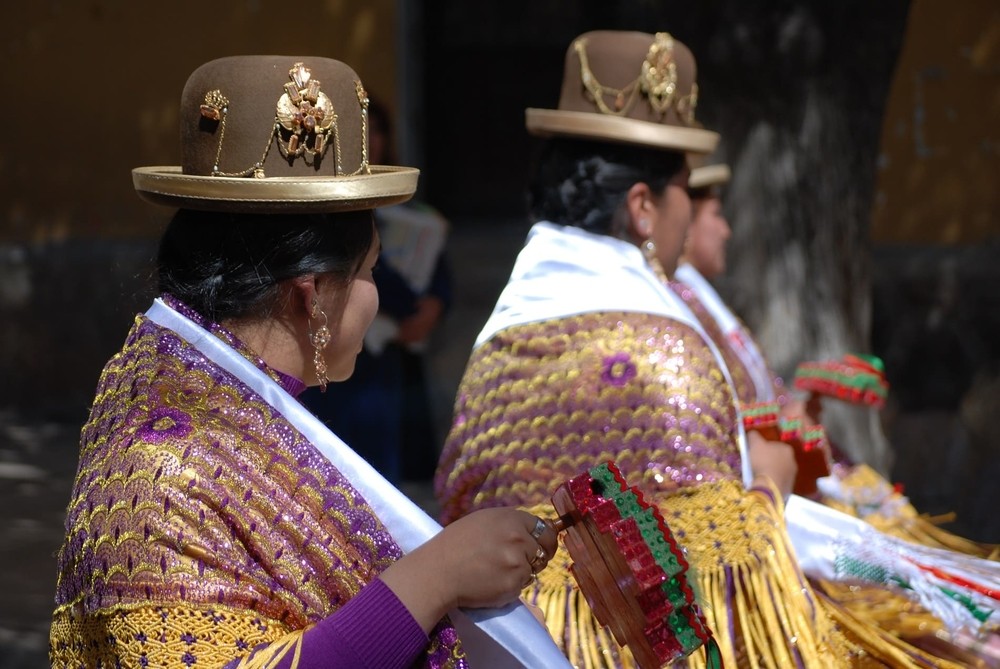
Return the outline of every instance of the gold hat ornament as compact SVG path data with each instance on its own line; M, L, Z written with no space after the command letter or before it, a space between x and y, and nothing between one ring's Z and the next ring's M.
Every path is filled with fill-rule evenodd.
M627 31L592 31L577 37L567 51L560 99L557 109L526 109L526 126L531 134L539 136L564 136L641 145L657 148L706 154L715 150L720 136L699 126L695 118L698 94L695 59L689 49L666 32L651 34Z
M313 213L367 209L407 201L415 192L419 170L408 167L370 165L368 161L368 96L357 74L348 65L330 58L254 55L222 58L203 64L190 75L181 97L180 119L182 166L135 167L132 180L139 195L148 201L167 206L202 210L259 213Z

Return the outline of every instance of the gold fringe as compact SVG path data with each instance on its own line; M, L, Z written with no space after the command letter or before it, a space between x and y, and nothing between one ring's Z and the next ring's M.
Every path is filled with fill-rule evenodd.
M737 482L701 486L697 490L662 499L660 509L690 559L689 583L700 595L702 607L727 666L776 669L795 665L796 652L808 667L851 666L831 658L847 657L851 650L823 610L810 599L808 586L799 580L780 519L781 512L764 496L745 493ZM545 611L547 624L555 639L573 665L587 669L635 668L636 664L629 651L618 646L609 632L598 624L569 571L570 558L562 546L546 570L540 573L538 582L525 591L525 598ZM704 654L698 651L682 664L692 669L704 669ZM727 601L726 566L737 586L731 603ZM737 638L729 634L731 615ZM545 507L534 507L532 513L545 513Z
M699 593L704 614L716 638L726 667L761 669L793 668L799 660L806 667L868 667L887 666L911 669L961 666L908 644L855 611L839 606L826 592L817 593L798 568L782 519L784 510L765 493L744 491L738 482L709 484L659 500L660 511L682 546L686 548L691 567L688 573L689 584ZM575 667L586 669L633 669L637 666L629 651L618 646L611 634L597 622L569 570L571 560L562 545L536 582L525 590L524 598L544 611L546 623L554 639ZM677 666L705 669L704 654L698 650ZM887 622L892 605L898 618L902 610L887 592L883 618ZM930 623L914 609L913 624L925 634L934 630L919 623ZM538 516L551 512L551 508L541 505L527 509ZM731 596L727 596L727 571L735 589Z
M282 661L289 651L295 651L290 664L290 669L297 669L300 658L303 641L303 635L308 628L293 631L262 649L251 657L243 657L236 669L270 669L277 666Z
M825 607L848 637L864 648L866 654L881 665L887 665L891 667L934 667L938 669L960 669L971 666L977 666L966 661L956 662L949 660L949 656L956 657L963 654L957 647L949 649L942 643L932 652L925 651L910 643L899 638L867 617L824 597L823 602ZM817 588L821 590L831 584L823 584ZM932 638L934 633L928 629L927 636ZM897 619L903 617L897 612Z
M544 613L548 629L573 666L582 669L612 669L618 667L626 669L635 669L636 665L630 653L618 646L607 629L597 623L585 598L578 588L569 570L571 561L565 547L560 545L548 567L539 574L537 582L527 588L523 594L525 599L539 607ZM535 513L551 513L551 507L535 507Z
M854 506L827 499L822 500L824 504L853 516L861 518L883 533L907 541L929 547L946 549L994 561L1000 559L1000 545L981 543L957 535L939 527L940 524L953 521L956 514L950 513L937 516L922 515L898 493L888 492L897 499L891 516L879 512L864 514ZM878 493L891 490L891 485L878 473L866 465L855 465L840 482L843 487L856 492L858 496L863 496L866 490Z
M918 604L904 595L886 588L870 585L862 585L816 580L812 584L829 599L836 602L839 607L845 610L852 616L888 631L894 636L905 638L937 633L944 627L940 620Z
M233 650L240 639L250 648L283 640L290 636L288 627L248 611L236 610L223 606L203 607L146 606L121 607L86 614L74 607L62 607L54 614L50 634L50 662L52 667L139 666L144 659L150 666L184 666L185 658L195 657L199 666L221 666L233 659Z

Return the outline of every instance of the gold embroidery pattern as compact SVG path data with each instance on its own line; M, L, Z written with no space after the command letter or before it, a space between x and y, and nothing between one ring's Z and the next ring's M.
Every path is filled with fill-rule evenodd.
M443 452L437 483L446 521L483 506L535 504L547 500L558 483L603 460L615 460L631 484L652 491L671 490L704 481L740 478L739 454L733 436L736 414L728 387L710 349L690 328L661 317L640 313L589 314L510 328L476 350L468 364L456 401L455 419Z
M289 632L287 627L253 614L231 610L226 607L205 608L155 607L146 606L81 617L68 609L56 615L51 632L50 660L53 667L108 666L143 667L222 666L233 659L250 653L256 646L277 641Z
M697 296L695 292L686 285L677 281L669 281L668 286L687 304L716 346L721 354L730 374L737 397L741 404L748 404L758 401L757 391L747 367L734 351L719 327L718 323Z

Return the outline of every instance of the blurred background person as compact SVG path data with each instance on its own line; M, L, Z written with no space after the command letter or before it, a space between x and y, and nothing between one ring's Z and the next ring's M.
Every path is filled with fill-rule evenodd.
M732 232L723 211L722 189L732 176L727 164L706 162L703 157L694 155L688 157L692 168L688 183L693 215L681 259L669 285L690 308L718 348L729 369L742 412L772 406L774 419L814 427L821 424L823 402L846 402L871 412L870 419L878 421L878 410L884 405L888 391L882 361L873 356L846 354L842 360L801 363L791 388L786 388L781 378L771 370L753 334L728 306L711 282L726 273L727 244ZM803 463L814 462L801 443L795 445L800 462L797 484L810 491L809 496L834 509L861 518L884 534L937 549L949 549L979 558L997 558L997 547L974 542L947 532L916 511L905 496L866 463L851 463L827 438L825 445L833 450L823 477L817 479L818 470ZM817 586L860 620L871 622L915 643L926 645L930 629L943 638L951 638L960 646L970 645L968 635L949 635L939 620L908 600L904 595L881 587L861 586L856 582L841 584L825 578ZM974 662L984 660L941 644L937 649ZM990 643L996 648L997 640L990 636ZM900 617L899 610L910 612Z
M693 215L683 252L670 285L697 317L718 348L729 369L741 406L776 401L787 418L798 419L808 426L821 424L824 402L845 402L869 413L870 420L878 422L878 411L884 406L889 388L882 360L870 355L845 354L841 360L805 362L799 365L791 388L770 368L752 332L730 308L711 282L725 274L731 229L723 211L722 188L731 180L730 166L693 155L688 157L692 168L688 183ZM933 547L947 548L979 557L998 557L998 547L968 540L942 529L915 510L897 487L891 484L866 462L851 462L840 447L828 440L833 458L832 476L821 480L822 501L840 510L862 518L884 532ZM866 452L872 449L854 448L853 452ZM936 521L951 520L947 514Z

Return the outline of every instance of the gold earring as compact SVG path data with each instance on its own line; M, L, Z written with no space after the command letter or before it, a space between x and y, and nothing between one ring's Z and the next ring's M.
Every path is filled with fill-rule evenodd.
M642 245L642 251L645 258L648 263L656 259L656 251L657 249L654 241L650 238L645 241Z
M314 366L319 383L321 392L325 392L329 380L327 377L327 368L322 353L331 340L331 334L328 325L328 320L324 311L318 308L318 303L314 300L312 305L313 309L310 315L309 328L309 334L310 340L314 349ZM314 318L322 318L322 324L313 332L311 328L311 320Z
M652 239L647 239L642 245L642 253L648 265L655 275L662 281L668 281L669 279L660 262L656 254L657 249L655 243Z
M687 262L690 256L690 252L692 243L692 238L689 232L685 237L679 262Z

